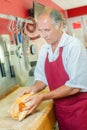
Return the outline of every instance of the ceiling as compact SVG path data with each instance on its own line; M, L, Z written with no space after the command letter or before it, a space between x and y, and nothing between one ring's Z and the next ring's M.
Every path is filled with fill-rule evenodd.
M83 6L87 6L87 0L52 0L52 1L65 10L66 10L79 7Z

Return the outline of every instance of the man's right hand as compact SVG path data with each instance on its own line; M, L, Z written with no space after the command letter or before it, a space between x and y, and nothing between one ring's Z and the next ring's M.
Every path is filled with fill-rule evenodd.
M16 100L20 97L24 95L25 94L30 94L28 93L33 94L34 94L33 87L33 86L26 88L20 92L19 93L15 99Z
M20 97L25 94L30 94L28 93L33 94L34 94L42 90L46 87L46 84L41 81L37 81L35 84L23 90L17 95L16 100Z

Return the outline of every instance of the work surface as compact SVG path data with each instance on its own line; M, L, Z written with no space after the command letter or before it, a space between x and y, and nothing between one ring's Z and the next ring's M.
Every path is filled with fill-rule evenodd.
M52 130L53 127L55 123L55 119L53 107L53 103L52 100L48 100L44 101L39 105L38 110L40 110L34 113L35 114L30 115L24 119L24 120L20 122L17 120L13 120L8 113L8 110L13 102L13 101L15 97L20 91L24 89L24 87L21 87L17 89L6 97L1 100L0 103L0 130ZM46 90L43 92L47 91L49 90Z

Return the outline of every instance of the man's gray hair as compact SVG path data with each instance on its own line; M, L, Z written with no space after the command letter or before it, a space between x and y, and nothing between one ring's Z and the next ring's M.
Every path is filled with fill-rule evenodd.
M63 25L65 25L65 20L62 13L57 10L58 9L50 8L44 8L44 9L39 15L39 16L43 14L48 14L52 20L56 27L57 26L58 26L60 22L63 22Z

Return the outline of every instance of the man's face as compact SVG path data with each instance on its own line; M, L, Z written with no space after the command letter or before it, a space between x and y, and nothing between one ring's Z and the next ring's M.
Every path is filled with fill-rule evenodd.
M38 29L42 37L46 40L48 44L52 44L51 45L56 43L58 41L59 29L57 29L57 27L53 24L52 20L48 15L44 14L45 15L41 15L38 20L38 24L36 25L38 25Z

